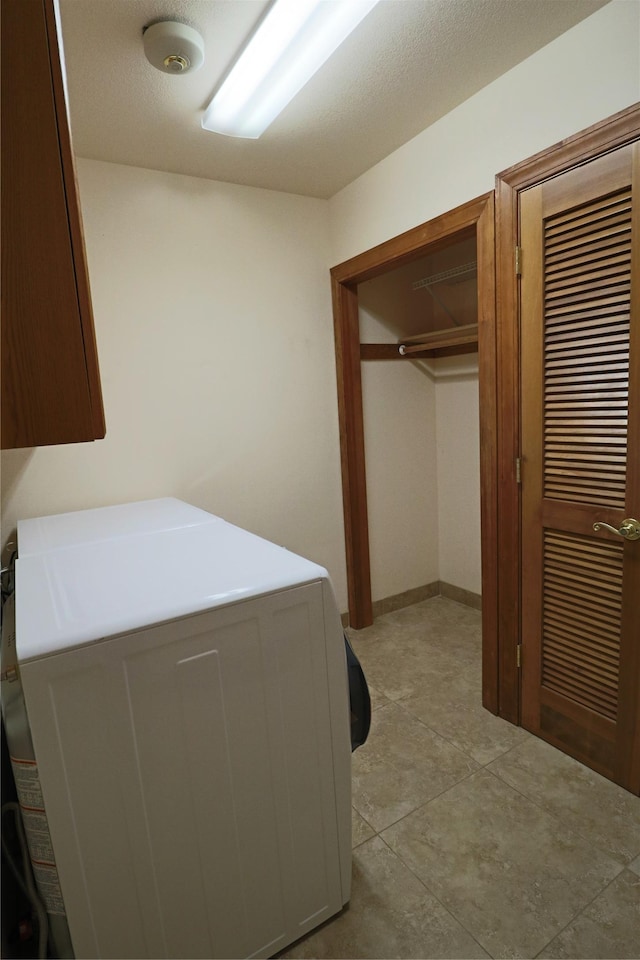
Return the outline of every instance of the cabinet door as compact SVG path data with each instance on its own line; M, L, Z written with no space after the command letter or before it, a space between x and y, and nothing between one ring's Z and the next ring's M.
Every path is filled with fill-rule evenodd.
M90 298L64 94L53 0L3 0L2 5L2 332L1 355L2 389L2 448L8 448L92 440L104 436L105 429Z

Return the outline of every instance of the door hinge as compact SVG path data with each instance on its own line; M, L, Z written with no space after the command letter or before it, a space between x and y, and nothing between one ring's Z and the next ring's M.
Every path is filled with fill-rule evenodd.
M517 457L515 462L516 476L516 483L520 485L522 481L521 476L521 464L522 462L520 457Z
M515 246L515 270L516 276L521 276L522 272L522 248L519 246Z
M521 669L522 663L522 645L518 644L516 648L516 665L518 669Z

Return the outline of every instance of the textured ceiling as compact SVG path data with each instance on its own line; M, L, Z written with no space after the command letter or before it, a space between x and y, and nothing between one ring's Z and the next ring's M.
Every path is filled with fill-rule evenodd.
M601 7L608 0L382 0L258 141L239 140L201 130L200 117L216 86L268 5L266 0L60 0L74 146L79 156L318 197L328 197L503 73ZM198 72L184 76L168 76L153 68L145 58L141 41L143 27L156 19L179 19L199 29L205 40L205 64Z

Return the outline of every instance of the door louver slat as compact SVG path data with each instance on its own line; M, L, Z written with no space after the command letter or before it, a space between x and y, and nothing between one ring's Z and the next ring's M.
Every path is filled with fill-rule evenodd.
M627 190L544 221L544 315L545 319L544 448L544 495L555 499L624 507L626 462L627 398L630 301L631 219L631 190ZM597 261L590 260L596 246ZM606 462L599 456L606 449ZM590 250L586 254L582 236ZM609 255L601 248L609 244Z
M595 348L600 348L604 350L619 349L624 345L625 333L628 338L628 330L610 332L606 327L588 337L584 337L578 341L575 337L575 332L571 331L569 336L558 336L549 338L547 342L546 355L550 360L560 354L574 357L578 348L587 353Z
M567 237L592 239L596 240L601 236L608 237L619 228L623 230L628 229L629 212L631 208L630 191L623 191L618 196L617 200L606 209L595 206L583 207L584 213L579 212L580 208L572 214L554 216L547 226L548 247L551 251L557 244L563 243Z
M590 591L593 587L593 583L582 587L581 589L574 583L566 582L555 584L550 580L548 588L550 596L554 597L558 600L565 602L570 601L576 601L582 605L585 610L593 610L593 595ZM612 598L601 595L598 597L597 608L606 612L607 609L614 610L619 606L619 598ZM601 583L597 585L601 588Z
M595 357L591 356L588 350L581 351L577 349L573 357L559 359L551 357L548 361L548 369L551 374L555 369L562 373L567 372L565 368L576 367L580 370L589 369L597 370L601 376L606 376L607 370L610 364L618 364L615 369L628 371L628 363L627 356L624 351Z
M590 217L595 220L599 211L609 211L619 205L628 205L629 194L623 191L622 195L618 194L611 194L607 196L595 199L590 203L588 211L585 215ZM561 211L554 216L554 224L558 229L566 222L574 223L580 221L580 216L574 208L566 211Z
M601 249L603 263L597 258L583 254L579 257L572 258L571 264L567 265L564 258L560 259L555 266L547 263L547 276L550 282L555 281L560 278L573 278L587 280L601 276L609 267L620 267L626 262L626 240L619 244Z
M576 334L581 334L584 336L595 336L605 334L612 329L609 322L609 318L597 316L595 317L584 316L570 321L564 320L559 330L556 331L552 326L548 327L547 332L547 343L561 342L569 336ZM619 317L615 318L616 326L616 331L619 336L621 329L621 322Z
M549 254L556 254L559 258L562 253L584 253L586 248L590 248L592 242L609 241L621 242L630 235L629 216L624 214L613 218L611 223L591 234L585 229L575 231L574 233L568 232L557 238L556 242L548 244Z
M580 304L560 305L556 303L548 309L547 314L551 321L557 317L557 321L561 320L562 316L568 313L572 314L576 314L581 310L586 311L591 315L596 315L604 314L604 311L609 310L616 312L622 309L622 306L626 304L628 309L628 299L623 296L619 296L610 295L590 299L588 303Z
M556 621L550 617L548 621L549 636L554 639L554 647L548 651L549 657L569 658L572 664L576 664L576 653L581 651L581 668L587 671L597 670L617 678L617 670L597 651L590 651L585 649L583 639L585 631L578 631L565 621ZM592 634L591 642L598 637Z
M547 530L544 537L544 560L542 682L544 686L611 719L615 719L618 692L619 664L620 600L622 590L621 556L623 544Z
M570 303L581 304L585 294L597 291L605 291L610 294L616 294L622 297L627 293L630 288L628 277L624 277L624 264L617 266L614 273L612 265L608 264L600 270L598 279L587 281L585 275L581 273L578 283L573 279L573 275L562 277L548 276L546 286L547 302L551 310L559 303Z
M575 662L575 649L581 649L583 658L587 662L598 663L603 670L613 671L601 650L597 649L587 650L584 644L584 637L588 638L590 643L601 640L603 634L599 631L602 624L594 622L590 631L584 621L574 620L564 611L557 615L554 609L554 604L550 602L547 622L549 631L555 630L555 646L571 650Z
M597 310L589 309L583 306L580 310L574 311L572 317L567 318L566 311L562 312L559 316L547 316L547 333L553 333L555 324L566 328L568 323L573 322L584 326L585 321L594 321L603 323L607 323L613 318L617 323L625 319L629 322L630 318L628 314L621 313L619 304L615 303Z
M580 401L625 399L626 393L623 386L617 383L615 384L598 386L597 389L585 389L576 393L575 386L571 384L563 385L563 384L551 386L546 390L545 395L547 399L547 403L562 402Z
M624 369L620 371L608 371L608 381L603 380L601 376L598 372L566 376L567 375L556 376L548 378L548 390L567 385L576 385L576 389L582 384L592 384L604 389L614 384L618 387L622 387L626 388L628 381L628 376Z

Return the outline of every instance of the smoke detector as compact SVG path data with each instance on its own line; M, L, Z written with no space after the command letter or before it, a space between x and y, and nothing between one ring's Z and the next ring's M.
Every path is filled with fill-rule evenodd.
M193 28L183 23L174 21L160 21L150 25L143 31L143 43L146 56L150 63L160 71L171 74L180 75L197 70L204 63L204 42L202 36Z

